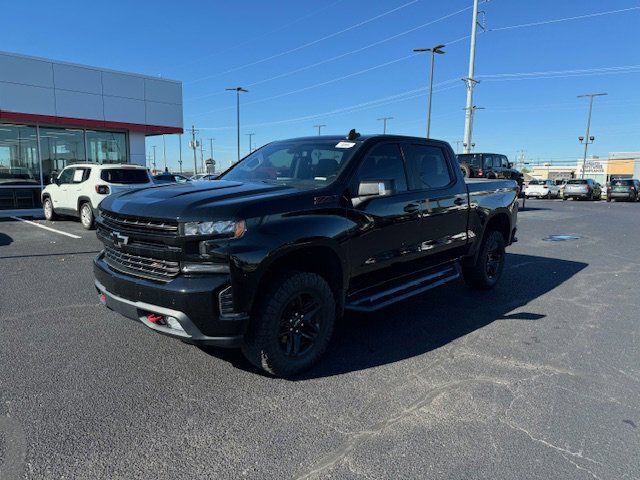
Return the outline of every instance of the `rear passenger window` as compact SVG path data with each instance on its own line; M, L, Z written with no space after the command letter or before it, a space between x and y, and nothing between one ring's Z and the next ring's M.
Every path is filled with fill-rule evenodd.
M435 189L445 187L452 183L452 178L445 155L441 148L432 146L411 144L409 145L404 145L405 156L410 167L415 172L416 178L416 188L421 189Z
M361 165L357 176L358 182L367 181L388 181L395 193L403 192L407 190L407 183L404 165L399 148L398 144L383 144L375 147L367 156Z

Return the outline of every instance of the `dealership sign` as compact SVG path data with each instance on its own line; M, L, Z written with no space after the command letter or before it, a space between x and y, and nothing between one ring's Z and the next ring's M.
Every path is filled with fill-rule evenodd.
M605 172L604 164L601 161L587 160L584 165L584 173L589 173L604 174Z

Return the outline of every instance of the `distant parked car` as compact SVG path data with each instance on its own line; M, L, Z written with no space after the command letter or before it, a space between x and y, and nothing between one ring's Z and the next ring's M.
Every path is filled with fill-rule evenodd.
M564 199L566 200L570 198L577 199L595 200L600 198L602 190L600 184L591 179L574 179L567 181L564 192Z
M154 176L153 179L155 183L182 183L189 182L192 180L186 176L179 174L175 174L166 172Z
M526 197L529 198L533 197L540 198L545 198L549 199L554 198L560 198L560 187L556 185L553 180L532 180L525 188L524 192Z
M206 181L215 180L218 176L219 175L209 174L199 174L189 177L191 181Z
M626 200L636 202L640 199L640 181L636 179L614 179L608 184L607 189L606 199L609 203L612 200Z
M151 178L146 168L142 166L132 165L83 163L70 165L65 168L56 176L52 176L51 184L46 186L42 192L42 200L45 219L50 221L55 220L58 215L67 215L79 217L84 228L91 230L94 226L94 219L99 204L108 195L125 191L142 188L153 185Z

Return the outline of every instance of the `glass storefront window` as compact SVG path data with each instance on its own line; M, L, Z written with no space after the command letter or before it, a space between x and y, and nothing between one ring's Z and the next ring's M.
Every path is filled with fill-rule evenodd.
M36 129L35 127L16 125L0 124L0 186L19 185L40 185L40 171L38 157Z
M86 130L87 149L88 161L100 163L127 163L126 135L123 133Z
M40 207L40 164L38 158L37 137L36 128L20 125L0 124L0 209L36 208Z
M26 126L0 123L0 209L41 208L40 195L41 187L50 183L52 178L69 164L82 162L105 163L128 163L126 133L64 128ZM38 129L40 141L40 148L38 151ZM42 157L39 160L39 151Z
M45 185L50 183L51 173L59 173L68 164L86 161L83 130L40 127L40 141L44 181Z

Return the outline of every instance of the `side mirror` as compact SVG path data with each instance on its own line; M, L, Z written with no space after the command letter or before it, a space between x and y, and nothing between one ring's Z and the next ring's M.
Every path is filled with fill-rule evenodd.
M507 164L508 168L511 168L509 169L513 168L513 163L509 162Z
M59 184L58 181L57 175L52 175L50 179L50 184Z
M386 180L364 180L360 182L358 189L358 197L388 196L393 194L395 190L394 185L394 180Z

